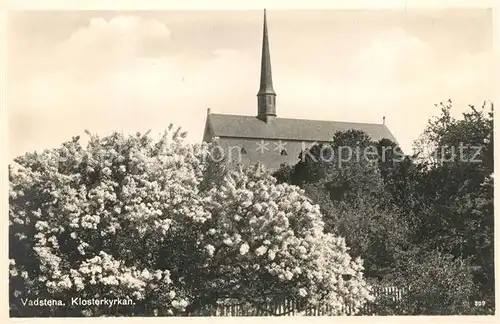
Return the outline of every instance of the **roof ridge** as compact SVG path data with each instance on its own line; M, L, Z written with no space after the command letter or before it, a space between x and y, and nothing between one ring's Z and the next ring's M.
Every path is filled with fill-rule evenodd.
M245 138L255 138L259 139L263 138L288 140L311 141L328 141L338 131L345 131L351 129L355 129L362 130L375 140L386 138L396 142L395 138L386 125L382 124L335 121L315 120L284 118L279 118L273 119L271 123L264 123L255 116L234 115L226 114L210 114L206 121L211 124L213 132L218 136L222 137Z
M249 115L242 115L230 114L216 113L211 113L210 115L228 116L241 117L251 117L256 118L258 117L251 115L253 116Z
M383 126L387 129L387 125L380 123L357 122L344 121L338 120L321 120L317 119L295 118L289 118L277 117L273 120L277 121L281 120L288 121L308 121L312 122L331 123L331 122L336 123L352 124L361 125L376 125ZM258 119L256 116L246 115L227 114L217 113L212 113L211 115L225 116L232 117L239 117L254 118Z

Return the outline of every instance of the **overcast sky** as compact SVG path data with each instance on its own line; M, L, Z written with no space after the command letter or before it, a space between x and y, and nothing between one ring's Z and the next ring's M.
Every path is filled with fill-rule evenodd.
M87 129L104 136L115 130L131 133L150 130L160 134L171 122L187 131L191 142L201 141L208 106L215 113L256 115L262 30L262 11L205 11L121 12L76 11L72 12L19 12L8 15L7 77L10 157L30 151L54 147ZM384 115L388 126L405 150L409 150L431 116L440 112L433 104L453 99L455 114L465 111L468 104L481 105L484 100L492 100L492 12L484 9L443 10L289 11L268 10L269 37L278 117L381 123Z

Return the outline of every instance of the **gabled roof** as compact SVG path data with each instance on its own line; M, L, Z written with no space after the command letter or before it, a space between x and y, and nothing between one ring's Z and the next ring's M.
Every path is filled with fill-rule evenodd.
M253 116L232 115L220 114L208 114L207 119L215 136L222 137L245 138L286 140L326 142L331 140L334 134L338 131L346 131L352 129L361 130L368 134L373 140L377 141L384 138L397 142L385 124L356 123L335 121L329 121L298 119L278 118L273 119L267 123Z

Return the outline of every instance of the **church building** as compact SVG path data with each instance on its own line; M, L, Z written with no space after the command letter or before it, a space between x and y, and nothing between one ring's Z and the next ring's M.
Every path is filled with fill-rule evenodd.
M252 116L221 114L212 113L208 108L203 139L204 142L216 142L221 148L227 158L233 162L245 164L254 164L259 163L264 164L267 169L276 170L283 164L295 165L299 160L299 154L305 149L315 143L323 143L330 142L336 132L354 129L363 131L376 141L385 138L398 143L385 124L363 123L332 121L301 119L279 118L277 114L276 94L273 88L268 32L266 14L264 9L263 39L262 44L260 87L257 96L257 116Z

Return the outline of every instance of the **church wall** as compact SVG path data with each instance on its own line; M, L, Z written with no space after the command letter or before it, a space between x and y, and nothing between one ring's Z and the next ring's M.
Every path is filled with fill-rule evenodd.
M256 163L262 163L269 169L275 170L279 168L282 163L293 165L299 162L299 155L303 149L311 146L315 142L306 141L302 142L300 141L268 140L244 138L219 138L218 142L223 150L227 159L236 164L240 163L244 165L252 165Z
M207 121L205 128L203 138L203 142L212 142L213 138L213 132Z

